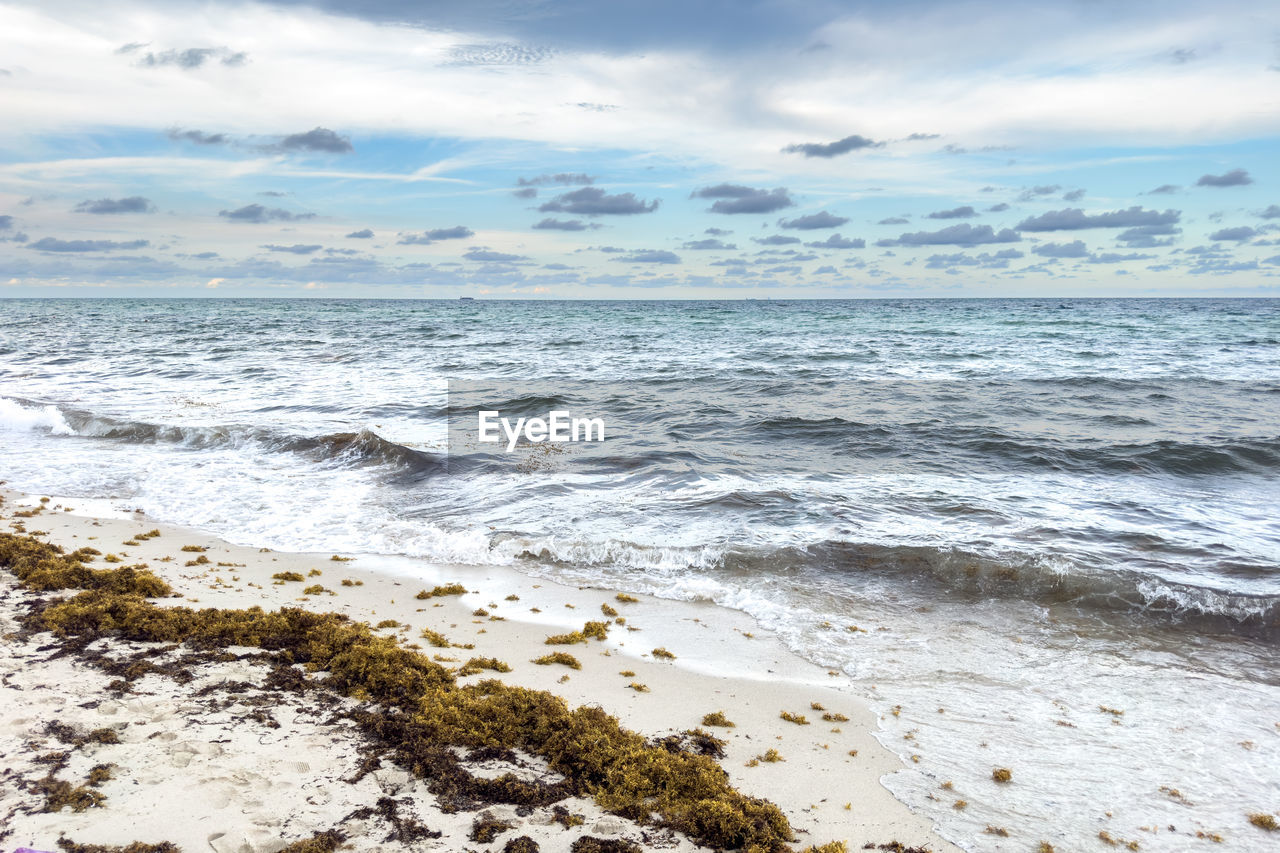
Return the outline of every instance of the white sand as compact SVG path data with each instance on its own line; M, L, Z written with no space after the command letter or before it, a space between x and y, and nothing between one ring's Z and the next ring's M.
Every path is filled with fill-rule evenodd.
M723 765L737 789L780 805L797 833L798 847L847 839L851 849L891 841L955 851L878 783L881 776L899 769L898 760L874 740L872 715L844 689L843 680L794 656L742 614L719 607L650 599L619 604L611 590L567 588L501 569L446 566L402 559L361 556L343 563L324 555L275 553L235 545L89 502L54 498L42 514L24 520L26 529L70 550L85 546L121 556L124 564L145 563L184 595L157 603L231 608L297 606L344 613L372 624L392 618L404 627L384 630L453 658L495 657L511 665L511 673L473 675L551 691L574 705L597 705L645 736L663 736L699 726L705 713L722 710L737 727L711 730L728 741ZM110 699L107 674L67 658L49 660L38 635L24 644L8 637L0 646L0 766L10 770L0 782L0 846L52 850L61 833L81 843L175 842L185 852L266 853L331 827L346 816L389 795L405 803L401 809L443 837L414 843L415 849L500 849L508 839L529 834L547 851L564 850L581 834L629 838L652 848L695 849L687 839L666 838L576 799L563 804L586 819L571 830L550 822L546 808L522 817L506 805L488 811L516 824L489 846L466 840L474 813L443 814L425 784L384 760L381 769L349 785L361 759L355 728L302 697L258 709L251 691L194 696L200 688L223 681L260 682L266 669L243 662L205 665L186 686L159 675L143 676L124 700ZM90 766L113 763L115 776L100 786L104 806L80 812L32 813L44 800L16 783L45 775L36 755L66 748L43 730L52 718L87 731L111 726L122 742L76 748L58 777L81 785ZM600 619L606 602L626 617L626 626L614 625L607 642L546 647L544 638ZM381 816L345 824L351 850L382 848L389 824ZM18 595L12 576L0 571L0 635L13 632ZM583 669L533 665L530 659L560 649L580 659ZM438 631L455 643L475 643L473 650L431 648L418 637L423 627ZM415 592L458 581L472 593L418 601ZM33 505L33 499L5 492L4 518ZM321 571L304 582L273 585L272 573ZM202 554L181 552L182 545L204 546L208 565L184 565ZM773 747L786 761L744 766ZM121 543L155 527L162 536L127 546ZM823 722L814 702L850 721ZM315 582L336 593L305 596L301 589ZM806 716L808 726L780 720L782 710ZM265 709L278 729L246 716ZM653 659L655 647L670 649L676 661ZM116 643L109 654L123 657L126 644ZM520 772L539 773L536 760Z

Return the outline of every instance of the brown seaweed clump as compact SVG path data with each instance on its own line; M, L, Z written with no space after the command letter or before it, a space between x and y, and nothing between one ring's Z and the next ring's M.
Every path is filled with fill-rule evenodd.
M68 806L75 812L81 812L91 808L100 807L107 797L86 786L73 786L68 782L49 776L29 784L32 791L45 797L45 802L41 811L55 813Z
M500 834L513 828L514 824L493 817L487 813L483 813L474 820L469 833L469 839L482 844L492 843Z
M58 847L66 853L181 853L180 848L170 842L163 842L152 844L135 841L127 845L119 846L88 844L80 844L61 836L56 842Z
M587 643L589 638L594 638L602 641L607 639L609 623L600 621L587 621L582 630L546 637L545 645L570 645L580 643Z
M415 598L419 600L426 600L430 598L465 594L469 591L461 583L453 583L446 585L438 585L429 591L423 590L416 594Z
M570 848L571 853L643 853L643 848L634 842L624 839L608 839L591 836L582 836L574 841Z
M332 853L339 848L347 836L339 830L331 829L326 831L315 833L312 837L294 842L283 847L278 853Z
M736 724L727 718L722 711L716 711L703 716L702 721L702 725L731 728L736 727Z
M540 665L562 664L576 670L580 670L583 666L578 659L572 655L565 652L561 652L557 651L532 660L533 663Z
M51 591L71 589L130 592L149 597L167 596L173 593L168 584L140 565L113 569L95 570L83 565L99 553L91 548L65 553L61 547L31 538L7 533L0 533L0 563L11 571L26 588L38 591Z
M71 589L83 581L83 591L73 597L33 605L28 623L77 644L108 636L137 642L182 643L198 651L217 652L232 646L257 646L302 688L326 689L369 704L356 718L363 731L395 751L399 761L418 775L428 776L432 789L457 784L462 802L483 795L489 801L550 805L569 793L594 799L602 809L638 822L682 833L699 845L758 853L784 853L792 836L788 820L773 803L745 796L733 788L724 769L709 756L665 749L622 727L616 718L595 707L570 708L563 699L544 691L508 685L492 679L461 686L446 667L343 615L287 607L275 611L157 606L146 597L170 592L168 586L147 571L122 569L95 574L54 546L24 537L0 533L0 564L21 577L39 577ZM451 747L520 750L540 757L565 780L553 793L513 777L491 780L446 774ZM585 624L583 636L605 636L607 622ZM320 846L290 853L314 853ZM305 679L302 670L317 674Z
M420 636L428 641L433 647L442 648L449 648L453 645L445 636L429 628L424 628L421 632Z
M1247 815L1250 824L1261 829L1271 832L1277 831L1280 827L1273 815L1259 812L1260 813L1251 813Z
M1006 768L995 768L992 772L992 780L998 783L1009 783L1012 778L1012 773L1010 769Z
M486 658L472 657L457 671L457 675L465 677L486 670L502 673L511 672L511 668L507 663L492 657Z

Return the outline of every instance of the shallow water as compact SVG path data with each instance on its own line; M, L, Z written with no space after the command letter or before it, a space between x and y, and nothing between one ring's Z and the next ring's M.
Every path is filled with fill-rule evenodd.
M1025 849L1042 838L1064 849L1095 849L1099 830L1155 850L1204 846L1195 831L1222 834L1220 849L1254 850L1261 841L1244 814L1280 805L1280 625L1280 302L1273 300L1058 300L645 303L33 300L0 302L0 467L16 489L125 499L160 519L207 529L234 540L284 549L404 554L454 562L513 565L531 574L716 602L746 610L808 658L850 674L882 717L882 739L905 760L889 787L969 849ZM511 455L465 443L478 404L527 417L559 406L605 417L612 437L596 446L524 447ZM1013 768L1013 785L990 781L995 766Z

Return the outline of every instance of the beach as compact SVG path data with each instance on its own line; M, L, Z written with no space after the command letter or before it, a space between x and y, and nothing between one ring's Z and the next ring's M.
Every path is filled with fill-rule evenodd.
M565 587L492 567L481 569L414 561L412 569L373 556L289 553L232 545L203 533L161 524L127 511L85 514L85 501L5 493L5 524L71 551L88 546L102 552L94 568L145 564L179 593L156 604L198 608L299 607L365 622L455 669L474 657L509 663L510 673L483 669L460 682L491 678L561 696L570 707L595 706L651 740L699 727L724 740L722 766L735 789L777 803L794 829L797 849L839 841L953 849L879 783L898 763L873 737L874 717L847 689L841 676L799 659L744 615L716 607L638 597L620 602L614 589ZM47 632L17 638L18 619L29 596L4 572L3 719L0 762L10 769L0 807L6 829L5 845L52 850L61 836L82 844L173 843L186 852L211 848L219 853L268 853L332 829L342 832L351 850L373 849L399 831L377 804L391 797L403 814L442 836L420 838L421 850L479 847L469 836L478 813L511 825L493 837L494 847L526 834L544 850L566 850L582 834L672 849L695 849L687 838L609 814L586 797L567 797L561 803L575 817L567 827L548 807L523 814L511 803L446 813L425 783L386 757L357 781L367 743L343 715L361 708L352 698L285 695L262 686L269 671L242 648L243 658L193 666L180 680L157 672L122 681L72 654L51 654ZM91 789L103 799L82 810L46 810L33 784L50 773L75 785L103 764L111 776ZM548 646L545 639L595 620L609 622L608 640ZM114 736L71 748L47 727L53 722L82 733L109 730ZM118 659L138 650L136 644L104 640L92 649ZM582 668L530 662L556 650L572 654ZM470 648L434 648L420 636L426 627ZM530 756L520 757L521 772L546 780L557 776ZM417 593L460 582L466 594L417 598ZM703 726L703 716L719 711L735 726ZM733 671L711 671L709 661L740 661ZM69 750L66 762L51 767L45 755ZM496 776L504 762L490 759L486 771Z
M400 637L452 669L492 658L512 668L461 677L552 690L570 709L597 706L649 739L698 727L723 740L728 784L777 804L799 833L795 845L902 841L977 851L1110 849L1107 839L1178 853L1189 847L1248 853L1272 837L1250 819L1278 809L1280 538L1274 521L1280 402L1274 391L1274 300L935 300L650 303L319 300L13 300L0 328L0 475L15 493L9 513L55 505L27 522L73 552L82 541L102 551L94 568L145 563L182 593L156 605L297 607L348 614L377 636ZM477 442L477 412L528 424L559 411L605 423L604 441ZM604 636L563 647L544 640L594 624ZM467 593L419 600L416 594L455 582ZM561 650L583 667L529 662ZM63 673L39 683L77 685L81 677ZM446 637L450 648L431 647L426 626ZM736 728L701 724L719 710Z

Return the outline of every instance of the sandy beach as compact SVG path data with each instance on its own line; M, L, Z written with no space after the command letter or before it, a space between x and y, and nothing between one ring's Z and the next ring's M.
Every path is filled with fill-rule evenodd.
M80 844L172 843L185 852L272 853L298 841L359 851L393 844L421 849L536 849L516 840L526 836L542 850L556 850L695 849L694 841L653 821L639 824L577 795L544 760L522 751L453 749L466 776L492 779L510 773L549 794L536 806L482 802L475 795L447 794L399 762L392 742L375 743L356 720L369 703L326 689L284 690L256 648L228 647L217 660L189 660L189 647L103 638L74 648L20 622L35 602L77 591L33 593L3 570L0 761L6 770L0 803L3 845L53 851L61 837ZM94 569L144 565L176 590L153 604L197 608L294 608L342 614L453 670L459 685L491 679L561 696L568 707L595 706L652 742L698 728L723 741L719 764L741 794L774 802L790 822L796 850L838 842L954 850L879 783L899 762L875 740L873 715L843 690L841 677L797 658L743 614L719 607L623 596L615 590L564 587L493 567L480 569L361 555L283 553L232 544L99 502L5 493L5 532L28 535L65 549L95 548ZM548 646L547 637L582 629L589 621L608 624L607 639ZM717 711L734 727L705 725L703 717ZM570 663L536 664L533 660L560 651ZM449 647L435 647L423 632L446 637ZM466 594L429 594L458 583ZM716 671L727 659L741 663L732 672Z

